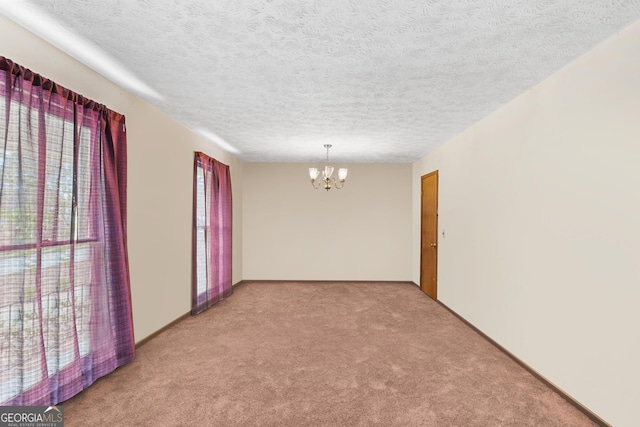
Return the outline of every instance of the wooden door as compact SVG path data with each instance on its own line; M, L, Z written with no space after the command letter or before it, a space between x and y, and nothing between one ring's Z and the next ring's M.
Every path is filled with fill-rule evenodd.
M438 198L438 171L434 171L426 175L422 176L421 183L421 253L420 288L429 296L436 301L437 297L437 262Z

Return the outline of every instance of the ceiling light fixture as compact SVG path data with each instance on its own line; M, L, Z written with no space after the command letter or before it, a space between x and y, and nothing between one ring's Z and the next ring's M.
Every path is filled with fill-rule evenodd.
M338 180L332 177L334 167L328 165L329 161L329 149L333 146L330 144L323 144L327 151L325 168L322 171L322 179L318 179L321 171L316 167L309 168L309 174L311 179L311 183L314 189L323 188L328 191L334 186L337 189L341 189L344 185L347 176L348 170L347 168L340 168L338 171Z

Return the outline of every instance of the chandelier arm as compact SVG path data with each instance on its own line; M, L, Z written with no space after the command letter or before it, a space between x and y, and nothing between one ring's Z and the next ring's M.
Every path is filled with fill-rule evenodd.
M321 185L321 180L315 181L317 180L311 180L311 184L314 189L319 189Z

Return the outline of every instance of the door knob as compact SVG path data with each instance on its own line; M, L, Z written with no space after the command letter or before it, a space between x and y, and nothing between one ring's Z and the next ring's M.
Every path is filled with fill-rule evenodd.
M437 244L433 243L429 245L433 248L437 247L436 246L436 245Z

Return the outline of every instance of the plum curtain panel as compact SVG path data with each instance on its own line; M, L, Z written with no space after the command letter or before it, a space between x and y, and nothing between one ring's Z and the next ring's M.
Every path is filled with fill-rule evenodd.
M194 161L193 210L193 259L192 288L192 314L198 314L223 299L232 294L231 258L232 218L232 201L230 171L228 166L200 152L196 152Z
M126 234L126 140L124 117L0 56L0 405L53 405L72 397L101 377L133 359L135 350L133 330Z

